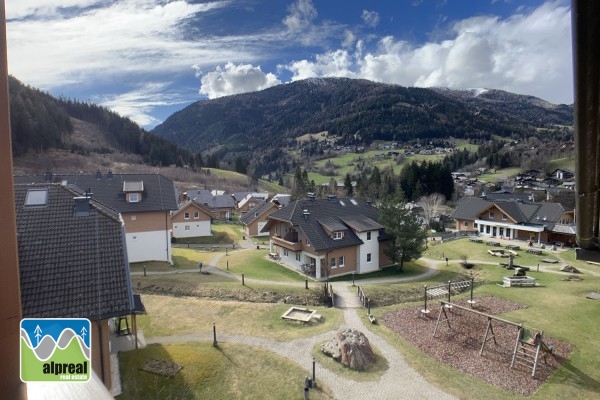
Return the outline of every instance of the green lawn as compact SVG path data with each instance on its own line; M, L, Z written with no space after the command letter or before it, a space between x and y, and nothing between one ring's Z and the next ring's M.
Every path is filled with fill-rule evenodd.
M263 250L248 249L231 252L226 256L221 258L217 266L223 270L227 270L235 274L240 275L243 273L246 278L283 282L304 281L305 277L267 258L268 250Z
M309 306L323 316L322 323L312 324L301 324L280 318L291 304L255 303L213 300L190 297L177 297L158 295L143 295L143 300L148 313L137 317L138 329L142 329L146 337L212 333L212 322L216 324L218 332L237 335L244 335L269 338L280 340L289 340L316 335L336 328L343 321L343 311L323 306ZM268 290L264 286L257 290ZM293 288L298 291L306 289ZM254 290L249 288L245 290Z
M120 367L124 393L117 399L130 400L163 399L167 400L184 399L210 400L221 399L303 399L304 379L308 372L296 364L271 352L248 346L220 343L216 348L212 346L212 342L202 342L176 345L152 345L140 350L120 353ZM140 370L148 360L164 360L184 366L174 377L170 378ZM330 392L326 387L319 385L319 389L310 390L311 399L331 399Z
M427 269L427 268L415 262L404 262L404 269L402 272L398 271L397 266L390 266L374 272L358 275L354 274L354 281L359 282L365 280L372 279L387 278L392 277L405 278L415 276L424 273ZM342 276L329 278L331 282L346 281L352 281L352 275L346 275Z

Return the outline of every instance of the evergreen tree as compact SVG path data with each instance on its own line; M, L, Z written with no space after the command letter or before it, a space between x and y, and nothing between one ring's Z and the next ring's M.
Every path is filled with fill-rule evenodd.
M384 253L395 263L399 262L398 271L403 271L403 262L419 258L422 254L426 247L426 232L422 229L421 224L417 215L411 211L405 208L405 200L403 195L399 190L393 195L388 196L381 201L379 207L379 221L385 228L385 232L393 237L390 242L384 250Z
M347 197L351 197L353 194L353 190L352 181L349 173L347 173L345 177L344 183L345 193Z

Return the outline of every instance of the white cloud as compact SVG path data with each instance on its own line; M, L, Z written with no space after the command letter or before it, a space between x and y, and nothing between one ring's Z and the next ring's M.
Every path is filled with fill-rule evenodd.
M292 32L298 32L304 30L312 24L318 13L311 0L299 0L295 3L294 3L288 7L289 15L284 18L282 22Z
M416 46L389 36L380 38L376 48L366 51L364 41L358 40L354 53L348 50L333 50L315 56L314 60L299 60L289 63L287 69L293 73L292 80L321 76L343 76L360 77L381 82L400 84L406 86L443 86L455 88L485 87L502 89L518 93L531 94L553 102L571 103L573 99L571 43L571 20L569 7L558 1L546 3L526 14L517 14L503 20L496 17L475 17L455 22L449 39L438 42L429 42Z
M362 19L368 27L375 27L379 24L380 18L379 14L377 12L373 11L363 10L361 16Z
M101 3L103 0L20 0L9 2L11 3L6 9L7 14L6 16L8 20L22 18L30 16L34 16L38 18L58 15L59 10L71 7L82 8L89 7Z
M115 78L138 73L149 75L161 73L181 73L189 71L190 66L201 60L207 65L221 63L238 56L253 60L253 55L235 47L226 41L230 38L215 38L204 32L203 40L186 39L186 23L189 19L228 5L228 1L195 4L180 0L165 3L157 0L123 0L87 10L71 16L59 16L42 19L26 19L9 21L7 28L9 56L9 71L25 82L44 89L71 84L85 84L101 78L111 81Z
M163 82L150 82L129 92L113 95L104 96L93 100L100 105L106 107L119 114L130 118L141 126L154 126L162 121L150 115L151 110L158 106L162 106L183 104L189 101L189 99L183 98L178 94L169 90L169 83Z
M281 84L281 82L273 73L264 73L259 66L253 66L249 64L234 64L229 62L223 67L218 66L215 71L204 74L201 79L200 93L205 95L210 99L236 94L260 90Z

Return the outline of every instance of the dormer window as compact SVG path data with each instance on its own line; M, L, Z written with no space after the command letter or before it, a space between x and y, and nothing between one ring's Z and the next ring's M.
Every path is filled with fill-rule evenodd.
M126 201L130 203L134 203L141 202L144 189L143 181L124 181L123 184L123 191L125 194Z
M494 218L494 212L492 211L490 211L488 215L489 218L492 219Z
M128 202L132 203L136 203L140 201L139 193L129 193L128 196Z
M341 231L337 231L333 232L333 239L335 240L339 240L343 238L343 232Z

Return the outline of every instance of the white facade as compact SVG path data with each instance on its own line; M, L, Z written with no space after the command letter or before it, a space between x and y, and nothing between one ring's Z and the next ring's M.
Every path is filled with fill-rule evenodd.
M147 261L163 261L172 263L171 243L169 235L167 231L160 231L127 233L126 238L127 251L129 262L131 263Z
M204 236L212 236L211 227L211 221L202 221L190 219L182 222L173 223L173 237L178 238L184 238Z
M356 232L357 235L365 244L358 246L358 253L357 258L358 262L357 271L360 274L371 272L379 270L379 246L378 237L379 233L378 229L373 231L361 232Z

